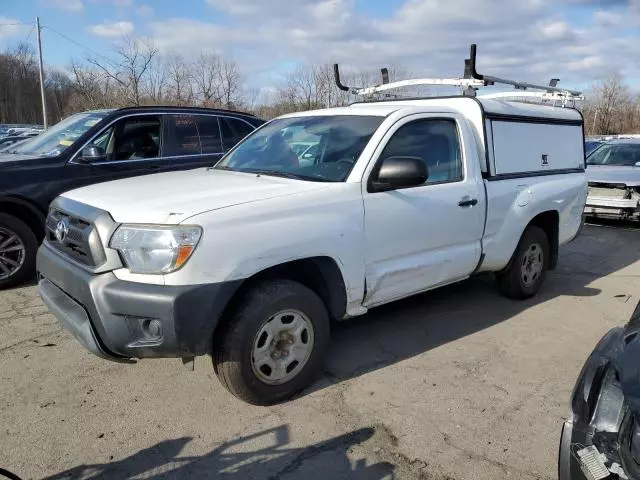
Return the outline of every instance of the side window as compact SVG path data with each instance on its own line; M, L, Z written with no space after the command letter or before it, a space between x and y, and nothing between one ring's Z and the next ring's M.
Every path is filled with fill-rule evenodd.
M166 143L165 156L174 156L200 154L202 153L198 128L196 121L196 116L184 114L177 115L168 115L167 119L169 123L168 130L171 138Z
M116 123L111 133L111 129L104 132L95 139L94 143L105 151L108 159L117 161L138 159L155 158L159 156L161 142L160 138L161 124L159 116L136 116L134 117L126 118Z
M428 177L427 184L462 180L462 164L456 123L452 120L440 119L420 119L405 124L396 131L388 142L381 154L381 158L396 156L409 156L422 158L428 168Z
M103 152L107 152L109 145L110 141L115 130L115 126L112 126L97 136L92 143L93 146L100 148Z
M227 151L255 129L252 126L242 120L226 117L220 117L220 123L223 139L224 147Z
M223 148L220 133L220 128L218 122L218 117L207 115L201 115L196 117L202 152L203 154L214 153L223 153Z

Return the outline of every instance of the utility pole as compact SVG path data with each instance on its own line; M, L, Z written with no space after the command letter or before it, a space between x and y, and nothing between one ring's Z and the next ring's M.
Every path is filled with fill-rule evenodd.
M36 17L37 39L38 46L39 64L39 71L40 87L42 104L43 120L43 125L45 130L48 128L47 121L46 101L44 80L43 61L41 41L41 30L39 17Z

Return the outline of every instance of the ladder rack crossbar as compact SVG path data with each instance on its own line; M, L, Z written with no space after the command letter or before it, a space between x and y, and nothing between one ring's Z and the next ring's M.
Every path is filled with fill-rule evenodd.
M531 93L554 95L556 97L548 97L558 100L583 100L582 92L562 88L557 86L559 78L552 78L548 85L541 85L479 74L476 69L476 45L472 44L470 50L470 57L464 61L464 76L460 78L421 78L389 82L388 68L381 69L382 77L382 84L366 87L350 87L341 83L338 63L334 65L334 72L335 82L339 89L355 95L370 95L403 87L420 86L445 86L464 87L463 95L474 96L478 88L497 84L513 86L517 90L524 92L529 89L540 91ZM523 96L514 94L510 96ZM500 98L507 98L506 95Z

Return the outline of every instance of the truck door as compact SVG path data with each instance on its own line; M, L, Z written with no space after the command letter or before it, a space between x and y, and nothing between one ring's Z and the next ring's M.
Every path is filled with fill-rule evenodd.
M467 277L475 268L481 256L481 241L484 225L485 199L475 140L464 118L449 114L445 116L420 114L407 117L396 123L386 135L374 155L373 165L369 165L363 183L363 195L365 211L366 280L367 293L364 306L373 306ZM378 161L391 156L405 156L420 157L426 163L429 177L422 186L381 192L369 192L367 185Z

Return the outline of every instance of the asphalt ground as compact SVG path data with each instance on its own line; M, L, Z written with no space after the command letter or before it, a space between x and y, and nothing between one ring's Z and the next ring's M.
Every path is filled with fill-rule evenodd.
M368 315L337 326L332 333L332 345L322 377L314 386L290 402L268 408L248 406L226 392L217 382L208 357L197 358L195 371L187 371L178 360L146 360L130 366L113 363L92 356L58 325L42 304L33 285L0 292L0 467L27 478L111 478L350 479L417 478L440 479L555 479L560 428L568 412L568 398L583 362L606 330L627 321L640 296L640 231L629 224L609 223L586 227L579 238L561 249L558 269L550 273L538 297L521 303L500 297L490 277L481 277L372 310Z

